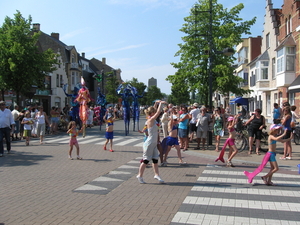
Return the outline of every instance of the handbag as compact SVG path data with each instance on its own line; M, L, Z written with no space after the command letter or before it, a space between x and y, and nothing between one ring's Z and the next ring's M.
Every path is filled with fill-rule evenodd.
M219 134L222 138L224 135L224 130L221 130Z

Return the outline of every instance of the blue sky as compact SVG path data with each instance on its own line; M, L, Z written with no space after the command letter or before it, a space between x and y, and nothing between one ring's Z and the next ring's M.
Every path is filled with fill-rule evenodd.
M9 0L11 1L0 1L0 22L2 26L5 16L12 18L18 9L26 19L31 15L33 23L40 23L42 31L48 34L54 32L60 34L60 40L69 45L74 45L79 53L85 52L86 58L90 59L94 57L98 59L105 57L108 65L116 69L120 68L122 71L121 76L124 81L130 80L134 77L147 85L149 78L153 77L157 79L159 87L163 93L171 94L171 85L165 79L167 76L175 73L175 69L169 64L172 62L178 62L179 57L174 57L175 53L179 50L178 46L184 33L179 31L184 22L183 18L189 16L189 10L197 0L88 0L84 1L72 0L53 0L49 1L43 0ZM226 8L231 8L242 1L245 7L240 15L245 21L257 16L257 23L251 28L252 38L262 34L266 0L218 0ZM280 7L284 0L273 0L274 7Z

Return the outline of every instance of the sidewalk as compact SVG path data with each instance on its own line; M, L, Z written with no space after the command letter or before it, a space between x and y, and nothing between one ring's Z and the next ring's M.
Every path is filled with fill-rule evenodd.
M300 164L300 145L296 145L292 141L292 147L293 159L291 160L280 160L280 158L283 154L284 146L283 148L283 143L279 142L277 142L276 159L279 166L279 168L283 168L288 169L294 171L298 171L298 169L297 165ZM249 156L247 146L244 151L240 152L233 158L233 162L238 162L244 164L260 164L265 154L265 152L261 152L261 155L257 155L254 153L250 155ZM202 156L207 156L207 157L216 159L219 154L219 152L214 151L215 149L215 141L213 136L213 140L212 145L206 146L207 151L206 149L205 151L201 150L194 150L194 148L198 146L195 140L194 141L189 143L189 151L192 151L198 153ZM220 146L220 148L222 148L228 136L221 137ZM226 152L228 152L228 148L227 146ZM225 157L223 158L226 158L226 154L225 152Z

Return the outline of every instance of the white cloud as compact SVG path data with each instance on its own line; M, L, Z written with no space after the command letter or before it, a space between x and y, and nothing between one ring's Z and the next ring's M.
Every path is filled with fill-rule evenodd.
M85 28L76 30L73 31L68 33L63 35L63 36L60 37L60 40L64 41L71 38L76 37L78 35L85 33L89 30L91 29L89 28Z

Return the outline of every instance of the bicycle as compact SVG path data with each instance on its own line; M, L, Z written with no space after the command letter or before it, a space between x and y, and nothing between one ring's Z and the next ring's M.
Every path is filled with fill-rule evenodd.
M235 145L237 148L239 152L241 152L245 150L248 145L248 139L249 135L248 134L247 127L245 126L241 126L239 130L237 130L235 140Z
M300 126L298 122L294 129L293 134L294 132L294 142L297 146L298 145L300 144Z

